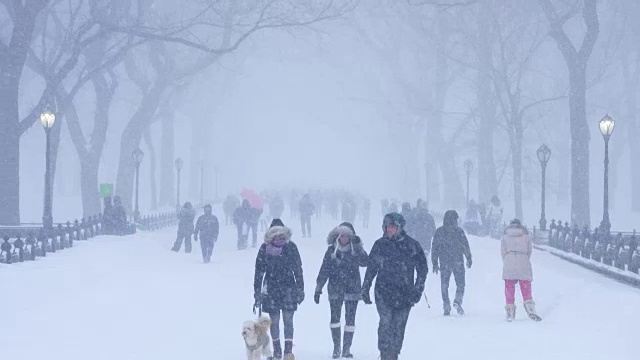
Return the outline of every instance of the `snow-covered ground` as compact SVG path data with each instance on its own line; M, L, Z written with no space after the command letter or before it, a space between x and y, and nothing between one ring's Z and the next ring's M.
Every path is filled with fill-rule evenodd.
M170 252L175 229L129 237L103 237L85 242L76 242L73 249L62 251L37 262L0 266L0 347L4 359L86 360L245 359L240 331L242 322L252 318L252 281L256 249L236 252L234 228L224 227L210 264L202 265L198 242L190 255ZM498 241L481 238L470 238L475 262L467 277L464 318L442 316L439 277L429 274L427 292L431 308L423 301L413 309L401 358L405 360L442 359L597 359L637 357L640 319L640 290L616 282L543 252L534 253L534 294L543 322L535 323L526 318L519 299L518 318L513 324L504 322L503 288ZM315 280L325 248L325 236L334 223L315 224L316 236L312 239L300 239L298 222L290 222L303 259L306 284L306 299L296 314L295 352L298 360L330 359L329 311L325 293L319 306L312 302ZM377 314L374 306L360 304L353 350L357 359L378 359L376 345ZM377 223L370 230L359 231L368 250L381 231ZM455 287L452 279L451 294Z

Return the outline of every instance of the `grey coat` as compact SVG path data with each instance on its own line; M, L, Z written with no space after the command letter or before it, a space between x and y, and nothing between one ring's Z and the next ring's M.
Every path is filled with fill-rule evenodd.
M366 267L368 262L368 255L362 246L361 240L347 226L339 226L331 231L328 236L327 241L329 246L324 256L322 265L318 274L316 292L321 292L328 280L328 296L329 300L349 301L359 301L361 298L361 277L359 267ZM350 243L346 246L341 246L337 240L339 236L344 234L350 237Z

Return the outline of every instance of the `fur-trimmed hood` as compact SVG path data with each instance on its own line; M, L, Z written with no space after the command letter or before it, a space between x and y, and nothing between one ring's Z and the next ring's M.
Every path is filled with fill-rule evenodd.
M285 241L288 242L291 240L292 235L292 231L288 227L282 226L273 226L266 231L264 237L264 243L268 244L272 242L275 237L282 235L285 237Z
M350 236L350 237L355 235L353 231L348 227L343 225L342 225L335 228L328 234L327 239L327 245L331 245L335 244L339 236L344 235Z
M529 234L528 230L523 226L521 225L510 225L505 229L504 233L506 236L513 237L517 237L524 236Z

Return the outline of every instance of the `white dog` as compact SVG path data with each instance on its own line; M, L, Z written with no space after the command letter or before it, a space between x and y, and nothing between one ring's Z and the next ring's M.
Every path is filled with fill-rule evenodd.
M262 356L269 357L273 356L271 348L271 340L268 334L269 328L271 324L271 319L267 316L261 316L260 318L254 321L247 321L243 323L242 335L245 342L247 353L247 360L260 360Z

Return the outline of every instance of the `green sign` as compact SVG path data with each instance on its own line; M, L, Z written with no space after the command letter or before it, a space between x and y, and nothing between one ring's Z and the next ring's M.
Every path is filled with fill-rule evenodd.
M100 192L100 196L104 198L107 197L109 197L113 195L113 184L100 184L99 186Z

